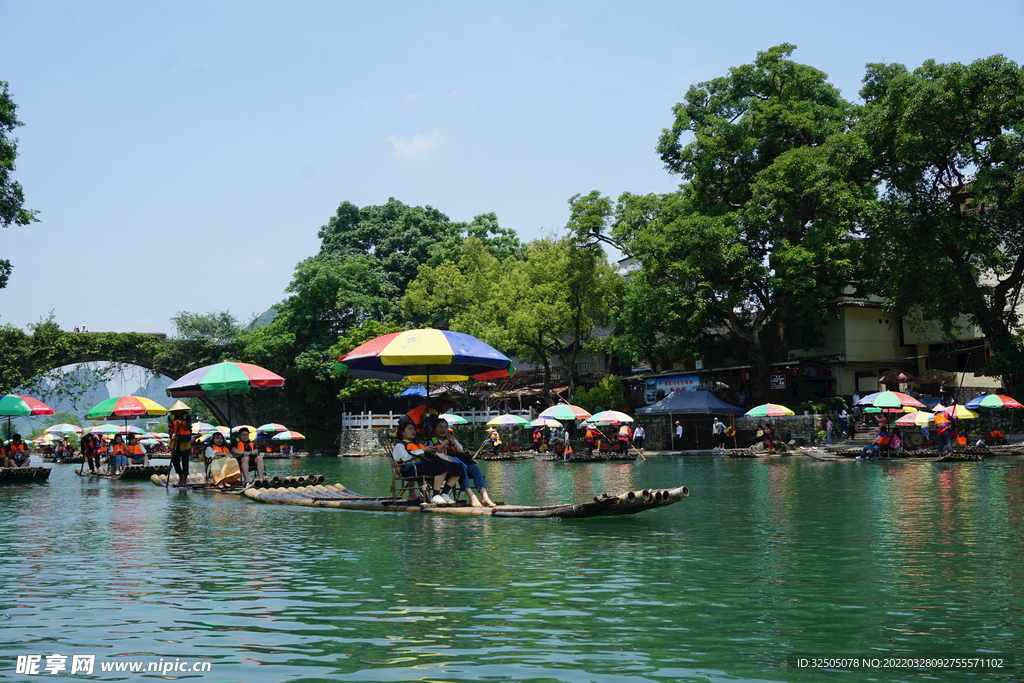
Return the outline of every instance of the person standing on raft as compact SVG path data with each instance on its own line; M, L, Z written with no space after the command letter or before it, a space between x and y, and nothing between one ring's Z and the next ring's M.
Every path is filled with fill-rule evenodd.
M189 414L191 408L179 399L168 410L167 422L170 439L171 463L178 477L177 487L186 487L189 473L189 462L191 454L192 424Z

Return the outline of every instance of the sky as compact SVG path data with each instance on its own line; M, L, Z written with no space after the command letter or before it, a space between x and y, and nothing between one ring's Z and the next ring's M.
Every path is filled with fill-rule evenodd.
M596 190L608 195L673 191L678 182L658 160L654 145L690 85L722 76L772 46L788 41L799 46L792 58L823 70L848 99L856 99L866 63L968 62L998 53L1024 63L1024 1L928 2L764 2L604 1L517 2L165 1L140 2L0 0L0 26L5 27L0 73L19 109L17 179L40 222L0 230L0 257L14 262L9 286L0 290L0 323L23 327L51 315L65 330L171 332L174 313L228 311L245 321L284 298L296 264L319 250L318 232L344 200L363 207L397 199L409 205L431 205L458 222L492 211L524 240L563 234L571 196Z

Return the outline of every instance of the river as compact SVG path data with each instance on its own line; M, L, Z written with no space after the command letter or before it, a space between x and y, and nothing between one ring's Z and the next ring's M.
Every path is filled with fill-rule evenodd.
M0 544L3 572L1 681L150 680L161 673L100 670L101 666L196 667L197 671L169 671L166 679L261 682L504 681L538 683L638 683L692 681L887 681L1020 679L1013 669L885 668L905 658L972 658L1014 660L1024 622L1024 458L1007 458L978 463L820 462L805 458L748 459L667 456L630 463L483 462L493 499L527 503L567 502L608 491L687 485L691 496L676 505L627 517L558 521L372 513L266 505L235 496L163 489L151 484L85 480L74 475L74 465L55 465L49 483L0 487ZM366 494L387 490L388 464L381 458L271 461L270 475L320 474ZM18 655L39 655L39 673L17 673ZM94 657L94 673L70 672L74 655ZM829 673L811 667L834 664Z

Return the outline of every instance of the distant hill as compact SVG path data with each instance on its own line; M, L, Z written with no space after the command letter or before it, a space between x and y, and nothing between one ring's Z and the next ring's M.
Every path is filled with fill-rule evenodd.
M246 329L255 329L269 324L273 321L277 314L277 310L276 307L271 307L255 319L251 324L246 327Z

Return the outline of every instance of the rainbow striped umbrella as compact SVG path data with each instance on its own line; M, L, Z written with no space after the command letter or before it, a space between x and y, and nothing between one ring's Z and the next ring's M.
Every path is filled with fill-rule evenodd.
M503 427L521 427L530 425L530 421L516 415L510 414L505 414L494 417L486 423L488 426Z
M23 417L41 415L53 415L55 410L39 400L27 396L10 394L0 396L0 417Z
M591 413L580 407L563 403L547 408L538 415L538 417L549 418L557 420L568 420L585 419L591 417Z
M766 403L755 407L747 411L744 415L752 417L776 417L790 415L795 415L794 411L785 406L777 404Z
M450 425L459 425L468 424L468 420L458 415L450 413L446 413L439 416L438 420L445 420Z
M925 408L926 406L918 400L907 394L899 392L884 391L870 394L860 399L856 405L861 406L870 406L880 408L897 408L906 407Z
M264 368L246 363L222 362L193 370L177 380L167 387L167 395L175 398L211 396L226 396L250 393L253 388L264 389L281 387L284 383L284 378Z
M136 396L121 396L109 398L95 405L86 415L87 419L99 420L120 419L129 419L147 416L158 416L166 414L167 410L163 406L148 398Z
M961 420L966 419L973 419L979 417L979 414L961 404L955 404L951 406L944 406L940 405L936 406L933 412L943 412L948 418Z
M509 377L516 371L510 359L475 337L463 333L432 329L420 329L384 335L363 344L338 358L333 367L337 369L343 366L356 378L368 378L396 381L403 379L423 384L461 381L469 379L485 380Z
M274 440L298 440L305 439L304 435L298 432L291 430L286 430L276 434L271 438Z
M1009 396L992 394L976 397L965 404L966 408L973 410L980 408L993 409L1019 409L1024 408L1022 404Z
M81 434L84 430L79 426L68 423L61 423L51 426L44 430L44 433L57 435L68 434Z
M617 424L633 422L634 418L627 414L613 410L605 410L591 416L587 421L593 424Z
M98 425L89 429L87 433L94 434L117 434L121 433L121 427L113 424L104 424L102 425Z
M217 427L214 425L200 421L194 422L192 424L191 430L193 434L207 433L211 433L217 431Z
M287 427L278 423L268 423L255 428L255 431L268 434L288 431Z
M934 414L927 411L920 411L916 410L906 414L895 421L895 424L901 426L917 426L930 425L934 423Z

